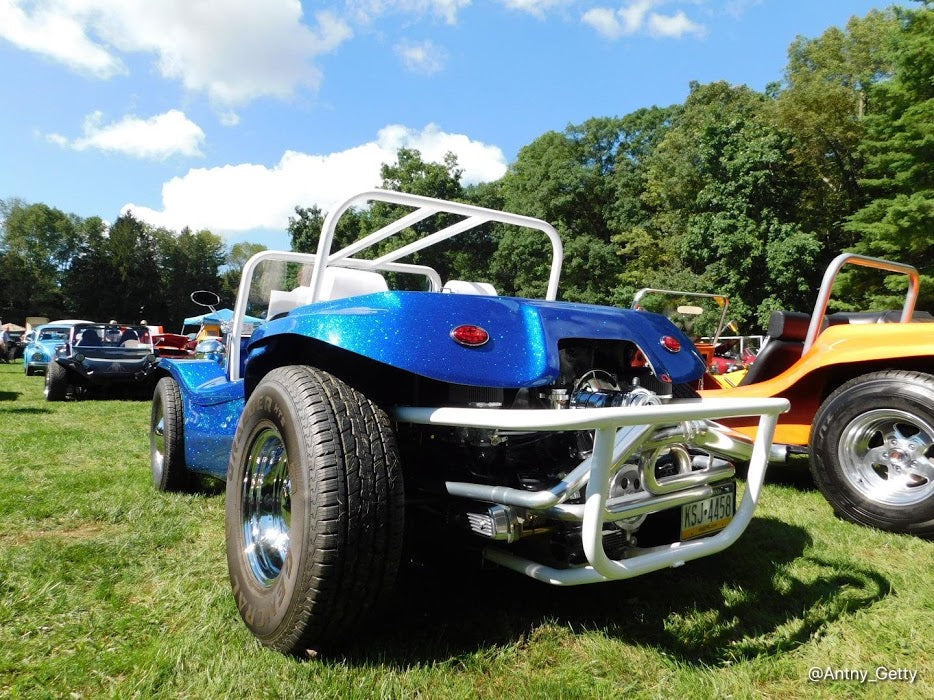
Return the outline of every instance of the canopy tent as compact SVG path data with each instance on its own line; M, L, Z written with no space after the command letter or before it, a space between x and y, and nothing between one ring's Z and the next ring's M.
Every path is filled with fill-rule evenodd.
M230 322L233 317L233 310L224 308L197 316L186 318L184 320L183 325L201 325L205 323L223 323ZM245 315L243 319L245 323L259 324L264 322L263 319Z
M23 327L13 323L6 323L2 325L2 329L9 331L23 331L27 330Z

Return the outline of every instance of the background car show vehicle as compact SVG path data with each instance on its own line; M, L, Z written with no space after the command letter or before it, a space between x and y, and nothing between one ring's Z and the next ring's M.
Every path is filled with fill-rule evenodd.
M92 323L88 321L70 319L56 321L41 325L35 328L33 337L23 350L23 361L24 371L27 376L34 374L45 374L47 367L56 353L57 349L67 343L73 326L77 323Z
M154 348L158 356L167 357L185 358L194 356L194 352L188 348L189 338L185 335L165 332L162 326L149 325L148 328L151 335Z
M289 654L338 644L387 599L402 559L403 536L429 553L456 547L549 584L565 586L633 577L723 551L739 537L751 520L761 489L777 415L789 406L784 398L705 400L682 398L706 367L688 338L663 315L556 300L563 254L558 232L544 221L479 207L374 189L349 198L326 216L316 254L264 251L247 261L225 343L198 360L159 359L150 430L152 476L159 490L186 490L197 472L227 479L227 556L231 586L241 617L262 643ZM442 279L433 267L400 261L427 248L490 225L539 231L551 242L552 256L544 299L501 297L489 283ZM391 205L397 218L338 251L331 250L337 223L348 209L376 204ZM753 441L711 420L750 415L759 428ZM733 457L750 461L747 485L738 505ZM266 320L255 327L244 322L248 314Z
M63 401L70 392L75 395L86 395L93 389L120 386L138 386L140 393L150 394L152 386L151 381L156 363L156 359L149 330L146 326L81 321L68 324L65 339L55 348L53 357L47 364L45 375L45 396L48 401Z
M840 517L882 529L925 536L934 536L934 319L929 312L915 310L920 284L918 271L910 265L852 254L841 254L828 265L812 314L782 311L772 312L765 344L740 384L733 388L700 391L705 398L751 398L782 397L790 400L791 410L780 418L775 435L775 461L783 461L789 453L807 454L815 483ZM901 310L826 313L835 279L845 265L856 265L905 276L907 293ZM733 429L751 436L758 430L748 419L727 420Z

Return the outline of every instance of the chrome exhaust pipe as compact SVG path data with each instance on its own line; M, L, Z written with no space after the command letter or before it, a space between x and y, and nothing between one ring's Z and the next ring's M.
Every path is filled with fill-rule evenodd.
M713 421L702 421L703 427L694 437L692 444L702 449L718 456L747 462L751 460L753 449L753 439L745 435ZM789 453L788 446L772 443L769 450L768 463L773 464L783 464L787 462Z
M687 421L660 429L653 434L643 445L645 449L656 449L679 443L684 443L728 460L750 461L752 455L754 440L750 437L710 420ZM771 444L768 462L782 464L788 461L788 446Z

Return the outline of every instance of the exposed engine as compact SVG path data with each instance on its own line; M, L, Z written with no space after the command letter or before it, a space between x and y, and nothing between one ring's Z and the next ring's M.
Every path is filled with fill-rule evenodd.
M550 489L593 454L592 432L534 432L461 428L421 428L401 437L410 450L406 457L407 465L421 465L419 484L435 482L438 497L445 491L445 482L456 481L500 486L532 492ZM561 376L553 386L515 390L451 387L448 405L478 408L520 408L577 409L659 405L671 399L672 385L658 380L633 344L621 341L598 343L579 341L561 347ZM488 541L495 540L515 547L531 558L564 567L582 563L581 524L572 518L563 519L560 513L493 503L452 501L419 494L428 510L440 509L446 521ZM638 454L615 466L609 486L609 498L616 502L637 501L645 496L646 469L654 481L715 466L732 476L732 466L678 442ZM626 548L640 545L668 542L678 538L678 508L660 513L642 513L609 521L604 530L604 547L609 555L621 558ZM584 484L565 501L571 505L584 503ZM452 463L452 449L460 458Z

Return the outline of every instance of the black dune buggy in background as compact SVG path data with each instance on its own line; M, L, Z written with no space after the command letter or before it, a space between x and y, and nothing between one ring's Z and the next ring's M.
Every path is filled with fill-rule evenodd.
M60 401L69 396L86 396L94 389L122 387L133 390L141 396L151 393L153 372L157 361L149 331L145 326L95 323L75 323L70 329L67 342L57 347L53 359L46 368L44 393L47 401Z

